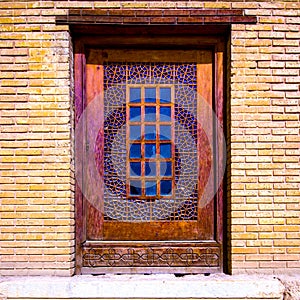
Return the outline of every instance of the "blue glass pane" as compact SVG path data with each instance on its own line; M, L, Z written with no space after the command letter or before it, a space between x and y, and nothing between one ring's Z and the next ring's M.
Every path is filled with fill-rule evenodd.
M141 144L132 144L130 148L130 158L141 158Z
M130 120L133 121L139 121L141 120L140 115L141 117L141 108L139 107L130 107Z
M156 196L157 192L156 183L155 181L146 181L145 184L145 192L146 196Z
M146 106L145 109L145 121L149 121L154 122L156 121L156 107L152 106Z
M130 181L130 195L135 196L141 196L142 192L141 185L141 181L136 180L134 181Z
M154 125L145 125L145 140L155 140L156 138L156 126Z
M160 110L160 120L163 121L170 121L171 119L171 107L169 106L165 107L161 107Z
M130 140L140 140L141 136L141 127L137 125L131 125L130 128Z
M171 140L171 126L169 125L161 125L160 128L160 139L163 140Z
M148 176L156 176L156 163L154 162L145 162L145 175Z
M130 165L130 175L133 176L141 176L141 163L139 162L131 162Z
M168 196L166 195L171 195L172 191L172 181L168 180L162 180L160 183L160 194L163 195Z
M145 144L145 158L148 158L155 157L156 153L156 145L152 143L150 144Z
M130 88L130 102L135 103L140 103L141 101L141 89L139 88Z
M160 102L163 103L170 103L171 101L171 88L160 88Z
M172 176L172 163L170 162L161 162L160 167L160 175L163 176Z
M164 158L170 158L172 157L171 144L160 144L160 156Z
M155 103L156 101L156 89L154 88L145 88L145 102L148 103Z

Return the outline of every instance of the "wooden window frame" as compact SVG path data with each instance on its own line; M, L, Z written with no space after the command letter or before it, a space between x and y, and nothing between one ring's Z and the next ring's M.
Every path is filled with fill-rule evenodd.
M224 72L225 67L226 45L226 36L201 36L197 35L185 36L164 36L156 34L154 35L139 36L131 35L123 36L115 35L110 36L107 31L105 35L97 35L93 36L83 35L79 35L74 38L75 92L75 122L77 122L86 105L86 92L85 79L86 57L91 54L90 49L103 47L108 48L119 48L142 49L146 48L159 49L172 49L175 47L179 47L183 49L210 49L214 52L213 63L213 72L214 84L212 93L213 97L213 109L220 123L224 125L225 81L226 83ZM217 221L214 242L207 242L206 246L214 247L218 243L219 251L220 264L216 267L210 269L198 267L182 268L155 268L155 272L182 273L209 273L222 272L224 263L223 256L224 248L225 244L224 240L225 232L223 218L225 214L224 207L224 187L223 183L216 194L215 221ZM76 274L86 273L123 272L120 268L113 268L109 270L104 268L95 272L91 268L83 267L83 253L84 249L95 246L95 243L91 243L86 240L86 221L84 216L86 210L83 196L77 183L76 185L75 196L76 236ZM151 273L154 271L152 267L138 269L134 268L125 272ZM196 243L188 243L191 249L194 247L201 247ZM225 164L221 157L218 165ZM174 246L181 247L180 242ZM171 246L166 243L166 247Z
M138 142L141 144L141 159L132 159L128 153L131 143L132 143L128 137L126 140L127 158L126 165L127 178L126 191L127 197L143 200L147 200L165 198L171 198L174 194L175 175L174 166L175 147L173 142L171 149L171 158L166 158L162 159L158 153L161 144L168 144L174 141L174 127L172 125L174 121L174 87L169 84L161 84L151 85L142 83L144 84L128 84L127 87L126 97L127 129L127 137L131 136L129 131L130 125L141 125L142 127L154 123L156 127L156 138L148 141L143 138ZM168 195L162 195L160 189L159 181L162 177L166 178L166 176L162 176L160 172L160 162L165 161L171 162L172 166L172 175L167 176L167 180L172 181L172 193ZM146 195L145 184L142 183L142 195L138 196L132 196L130 192L130 180L139 180L139 177L142 182L152 181L156 181L156 195ZM161 104L157 96L160 88L171 88L171 99L170 103L165 103ZM166 140L161 143L159 136L161 132L157 129L162 125L171 125L171 140ZM130 88L141 88L142 94L140 103L130 103L129 96L129 92ZM146 103L144 94L147 87L156 88L156 98L155 102ZM141 107L141 120L133 123L130 119L130 113L129 111L131 107ZM171 112L170 121L166 122L167 121L162 122L158 116L160 116L160 108L167 106L171 108ZM139 176L132 176L130 173L130 162L141 162L141 175ZM145 118L146 113L145 111L146 107L156 107L156 121L146 121ZM156 149L155 158L146 158L145 153L145 144L156 144ZM156 167L155 169L156 179L154 180L152 175L147 177L145 173L145 167L146 162L155 163ZM143 128L141 134L144 135Z

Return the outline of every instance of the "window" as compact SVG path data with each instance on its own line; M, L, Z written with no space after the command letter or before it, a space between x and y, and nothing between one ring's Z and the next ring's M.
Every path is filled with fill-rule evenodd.
M104 65L104 79L103 84L105 88L103 103L105 116L104 125L104 179L106 183L104 189L104 218L113 220L126 221L155 221L168 219L179 220L197 220L198 179L197 124L196 120L197 108L197 68L195 62L172 63L129 62L131 63L107 62ZM160 50L156 55L162 55ZM175 50L174 55L179 55Z
M151 85L129 85L127 93L128 97L126 114L128 117L128 122L127 153L129 153L126 160L127 166L127 198L138 199L143 200L160 199L174 196L174 166L173 159L175 156L175 150L172 143L174 139L174 127L172 118L174 114L174 91L171 86L159 85L154 87Z
M222 267L222 188L217 192L204 198L209 180L213 190L217 186L216 175L218 171L215 164L219 162L214 153L219 146L216 138L218 129L212 116L214 111L222 117L222 81L223 51L210 46L205 49L147 49L98 48L90 45L80 49L75 59L80 67L75 78L81 92L84 110L79 117L77 128L82 137L76 139L89 147L76 147L84 150L80 154L83 159L77 163L77 185L81 191L77 192L78 240L77 260L82 273L127 272L187 272L192 273L221 271ZM105 38L100 42L105 44Z

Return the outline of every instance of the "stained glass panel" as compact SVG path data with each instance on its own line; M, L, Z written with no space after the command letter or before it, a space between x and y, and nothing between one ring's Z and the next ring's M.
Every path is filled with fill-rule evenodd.
M141 89L139 88L130 88L130 102L133 103L140 103L141 101Z
M147 143L149 144L145 144L145 158L151 158L156 156L156 144L152 143Z
M148 103L155 103L156 101L156 88L145 88L145 102Z
M155 122L156 120L156 107L154 106L145 106L145 121L148 122Z
M169 88L160 88L160 102L163 103L170 103L171 101L171 89Z
M161 107L160 108L160 120L163 121L170 122L171 118L171 107L169 106L163 107L165 106Z
M130 151L129 159L130 158L141 158L141 144L131 144Z
M145 176L156 176L157 172L156 174L156 162L145 162Z
M136 121L140 121L141 112L141 108L139 107L130 107L130 119L134 119Z
M105 218L111 220L134 221L169 220L197 220L198 182L197 125L197 98L196 94L197 84L197 69L195 64L164 63L160 64L148 63L110 63L104 64L104 114L105 118L104 131L104 204Z
M156 138L156 126L154 125L145 125L145 134L144 136L145 140L155 140Z

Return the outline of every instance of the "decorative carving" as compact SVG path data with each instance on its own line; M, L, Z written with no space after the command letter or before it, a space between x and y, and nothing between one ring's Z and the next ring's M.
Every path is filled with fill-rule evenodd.
M201 176L202 182L199 186L198 180L199 172L198 167L202 163L197 160L211 156L211 150L206 136L201 130L200 135L202 140L201 155L198 155L197 144L198 137L197 128L197 96L196 92L197 82L197 68L195 63L132 63L110 62L104 64L104 117L104 141L102 135L98 135L95 150L95 158L96 164L101 171L100 147L104 147L104 220L131 221L184 220L197 220L198 208L198 195L201 191L201 186L205 184L209 174L210 165L207 169L207 174ZM162 199L158 198L153 201L146 201L131 199L126 192L126 163L127 159L126 144L126 84L149 84L150 85L167 84L174 86L174 129L175 137L173 143L175 143L174 196Z
M147 247L143 248L139 247L121 248L100 247L98 248L88 248L84 249L83 262L83 267L139 267L143 266L154 267L218 267L220 262L220 250L216 247L209 248L195 247Z

